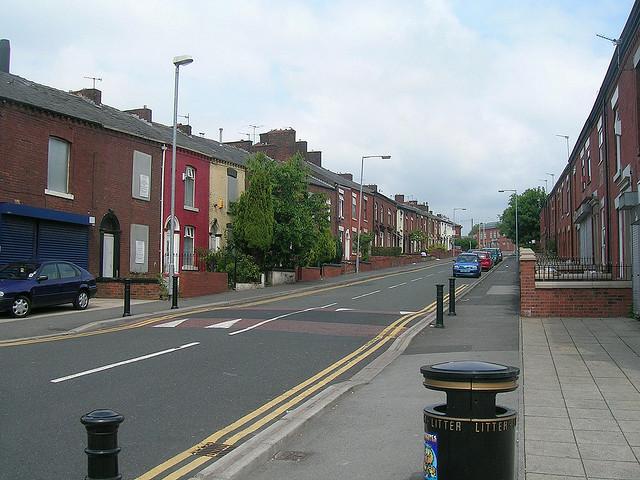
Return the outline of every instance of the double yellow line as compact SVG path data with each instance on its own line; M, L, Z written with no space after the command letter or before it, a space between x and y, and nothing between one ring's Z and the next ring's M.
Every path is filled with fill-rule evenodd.
M158 478L162 474L193 457L196 450L210 443L216 443L225 437L224 444L230 446L234 446L244 438L290 410L359 363L366 358L370 356L399 335L411 321L419 317L432 312L436 310L436 301L417 312L405 315L386 327L377 335L359 348L313 376L227 426L209 436L194 446L180 453L138 477L137 480L150 480ZM197 468L215 459L205 456L198 456L171 473L161 478L165 480L179 480ZM464 284L456 288L456 293L463 291L468 285ZM447 301L448 295L443 298Z

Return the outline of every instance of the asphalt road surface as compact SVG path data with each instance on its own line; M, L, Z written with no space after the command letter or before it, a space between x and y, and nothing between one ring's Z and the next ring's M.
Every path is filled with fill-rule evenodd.
M349 378L385 350L404 329L435 310L436 283L444 283L446 294L452 263L444 261L363 281L356 278L347 285L320 286L312 291L291 293L278 299L255 300L231 307L201 308L187 314L178 312L96 332L86 332L57 339L0 342L0 416L0 479L81 479L86 473L86 434L79 417L97 408L110 408L126 417L119 430L120 470L124 479L187 479L217 459L210 449L232 449L334 382ZM464 292L476 279L457 279L458 292Z

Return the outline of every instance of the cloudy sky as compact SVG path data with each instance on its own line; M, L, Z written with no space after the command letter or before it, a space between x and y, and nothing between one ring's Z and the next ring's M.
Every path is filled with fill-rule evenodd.
M592 106L614 48L595 34L618 37L634 2L630 0L432 0L360 1L324 0L148 1L5 1L0 22L0 36L12 41L11 73L60 89L73 90L92 86L85 76L100 77L104 103L123 109L150 106L156 121L171 124L173 103L173 56L187 54L194 56L195 62L181 70L179 114L189 114L193 131L218 139L218 127L224 128L223 140L238 140L253 132L249 125L263 125L256 131L292 127L311 149L322 150L324 167L359 177L361 155L391 154L392 160L366 160L363 183L377 183L387 196L403 192L407 198L428 202L434 211L452 216L454 206L468 209L455 215L467 228L471 221L494 221L508 200L498 189L543 186L548 172L558 176L566 163L566 142L555 134L570 135L571 148Z

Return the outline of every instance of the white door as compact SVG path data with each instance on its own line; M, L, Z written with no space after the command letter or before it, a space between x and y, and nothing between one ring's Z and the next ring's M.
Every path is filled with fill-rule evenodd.
M346 260L349 260L351 255L351 248L350 235L349 231L346 231L345 238L345 246L344 255Z
M114 278L114 234L104 233L103 236L103 249L102 272L102 276L106 278Z
M164 255L165 259L164 266L164 273L169 273L169 264L170 246L169 242L170 236L170 232L165 230L164 247ZM175 233L173 237L174 237L174 272L179 272L179 258L180 238L179 233Z

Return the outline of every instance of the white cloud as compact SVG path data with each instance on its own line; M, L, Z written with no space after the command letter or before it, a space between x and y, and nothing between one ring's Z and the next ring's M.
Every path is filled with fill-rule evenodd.
M225 127L225 140L238 139L252 122L271 128L294 127L312 149L322 149L324 166L358 176L362 154L392 154L390 162L367 161L364 181L380 185L386 194L403 193L429 203L435 211L451 215L453 207L467 207L466 215L490 222L506 206L506 198L495 191L499 188L524 188L541 185L546 172L560 173L566 160L565 146L555 133L567 133L574 142L592 105L613 50L594 40L595 33L618 34L633 2L581 2L559 5L555 2L465 2L441 0L299 2L295 1L187 2L139 2L77 2L16 2L5 10L3 32L13 42L12 72L67 91L91 85L82 76L100 76L104 102L123 109L149 104L156 120L170 123L173 82L172 56L189 53L197 60L181 74L180 113L190 113L194 130L217 138L218 127Z

